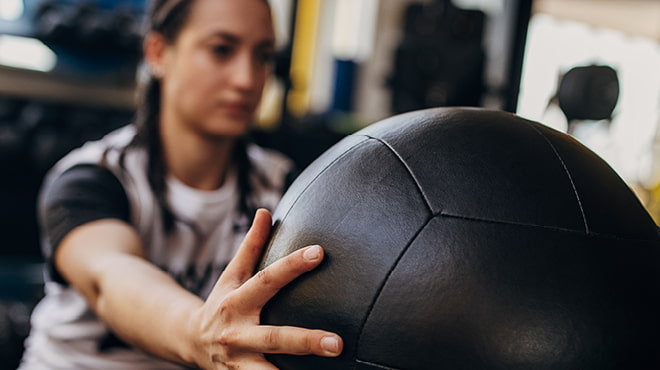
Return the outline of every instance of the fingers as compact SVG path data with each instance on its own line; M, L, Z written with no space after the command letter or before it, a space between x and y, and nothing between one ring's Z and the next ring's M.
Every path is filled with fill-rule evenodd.
M247 350L262 353L269 353L273 354L282 353L298 355L307 355L312 354L327 357L335 357L339 355L343 349L343 340L336 334L320 330L313 330L294 327L284 326L277 327L273 326L254 326L237 332L235 338L223 338L227 345L231 343L238 348L244 348Z
M253 275L254 271L270 234L272 220L270 212L265 209L258 209L255 215L253 222L235 256L226 268L220 279L223 283L231 283L235 287L239 286Z
M280 259L259 272L242 285L241 290L241 294L242 298L238 308L244 312L249 312L255 310L260 311L263 306L281 289L304 273L309 271L317 267L324 257L323 249L317 245L306 247L296 251L285 257Z
M240 356L235 360L224 363L222 369L237 369L260 370L278 370L278 368L264 358L263 354L254 354L252 355L248 355Z
M254 221L238 251L219 279L204 305L204 309L200 315L204 324L199 326L212 333L207 337L214 338L212 342L223 347L224 359L235 354L242 358L246 355L252 359L264 357L251 357L265 353L312 354L323 356L338 356L343 348L343 340L335 334L325 331L291 327L260 326L259 321L262 308L279 290L303 274L317 267L323 259L324 253L320 246L309 246L296 251L285 257L280 259L255 275L253 273L270 234L272 219L268 210L261 209L256 212Z

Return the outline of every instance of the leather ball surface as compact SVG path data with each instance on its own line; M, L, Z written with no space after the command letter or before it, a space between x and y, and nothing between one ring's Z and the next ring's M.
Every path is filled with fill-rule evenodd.
M625 183L604 161L568 135L508 113L477 108L436 108L398 115L373 124L343 139L314 161L292 184L274 214L275 228L260 268L304 246L320 243L327 253L320 267L300 277L275 296L262 311L262 323L324 329L341 334L345 345L342 355L334 359L311 356L273 355L267 358L284 370L469 369L583 369L660 369L660 259L657 226Z

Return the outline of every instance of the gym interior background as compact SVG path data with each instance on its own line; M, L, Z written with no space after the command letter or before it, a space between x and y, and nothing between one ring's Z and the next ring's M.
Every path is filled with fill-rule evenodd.
M254 139L289 154L302 168L346 134L393 114L435 106L478 106L511 111L574 135L606 160L636 192L655 220L660 220L660 1L650 0L271 0L276 18L279 51L275 78L268 84ZM140 60L140 22L145 10L145 0L0 0L0 234L0 369L15 369L29 325L29 313L41 294L42 266L35 215L36 195L45 171L66 152L132 120L135 82Z

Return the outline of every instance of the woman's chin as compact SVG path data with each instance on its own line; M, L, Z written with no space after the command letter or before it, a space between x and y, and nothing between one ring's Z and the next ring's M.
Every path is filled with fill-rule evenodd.
M210 122L206 126L206 133L211 136L230 137L239 137L248 133L252 126L252 120L244 118L233 118L226 118L214 122Z

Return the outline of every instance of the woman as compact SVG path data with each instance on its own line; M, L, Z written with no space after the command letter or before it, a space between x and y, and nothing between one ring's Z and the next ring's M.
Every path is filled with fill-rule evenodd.
M62 159L47 176L40 200L40 215L45 249L51 269L45 297L33 313L32 326L21 369L158 369L192 367L211 369L275 369L264 357L264 353L312 354L337 357L344 345L337 335L320 330L259 326L260 309L281 287L319 264L324 255L319 245L304 248L252 276L271 226L270 212L256 207L275 207L292 166L286 158L244 141L271 68L274 50L274 34L269 5L263 0L154 0L149 13L149 29L144 42L144 55L151 74L135 124L114 132L97 142L89 143ZM252 227L246 232L248 220L254 216Z

